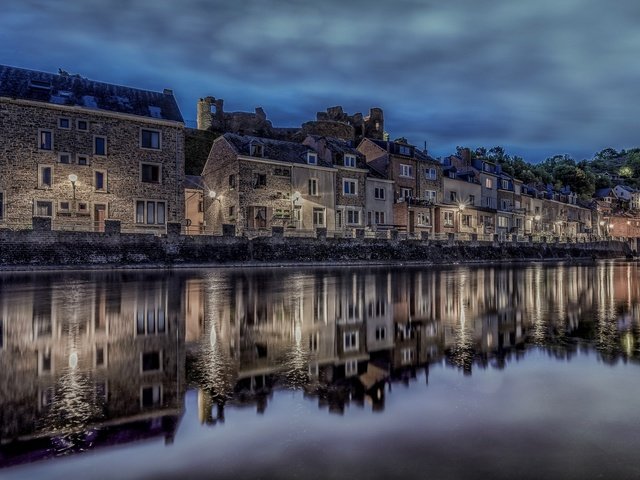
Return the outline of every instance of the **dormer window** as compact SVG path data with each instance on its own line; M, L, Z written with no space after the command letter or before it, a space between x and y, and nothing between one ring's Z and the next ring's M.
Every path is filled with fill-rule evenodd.
M262 144L256 143L252 143L250 146L250 155L256 157L264 157L264 147Z
M347 167L355 168L356 164L356 157L353 155L345 154L344 157L344 166Z
M307 152L307 163L311 165L316 165L317 163L317 154L313 152Z
M409 146L403 145L398 145L398 152L399 154L407 156L411 156L411 149Z

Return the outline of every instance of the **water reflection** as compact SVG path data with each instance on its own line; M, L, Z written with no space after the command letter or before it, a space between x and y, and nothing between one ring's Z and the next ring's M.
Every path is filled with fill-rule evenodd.
M160 438L171 444L183 413L183 400L187 388L198 389L198 420L209 427L224 422L228 406L252 406L260 413L266 413L276 388L301 390L327 411L344 415L349 405L370 405L374 411L384 411L385 401L395 382L411 384L419 370L441 361L469 376L478 368L504 368L534 347L560 359L569 360L580 349L592 349L604 362L612 363L638 359L640 281L637 264L612 263L597 265L459 268L441 270L410 268L226 271L183 273L95 273L51 275L4 275L0 280L0 467L141 439Z

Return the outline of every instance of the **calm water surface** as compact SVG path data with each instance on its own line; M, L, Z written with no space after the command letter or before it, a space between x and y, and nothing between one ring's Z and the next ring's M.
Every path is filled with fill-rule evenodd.
M212 478L319 479L330 478L531 479L640 478L640 303L640 269L637 264L620 262L583 265L533 265L509 267L280 269L30 274L0 275L0 479L15 478Z

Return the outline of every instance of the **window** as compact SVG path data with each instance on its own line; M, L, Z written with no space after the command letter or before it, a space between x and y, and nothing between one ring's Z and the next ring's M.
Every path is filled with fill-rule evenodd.
M106 191L107 189L106 184L107 186L107 175L106 171L98 170L97 169L94 173L94 187L96 191Z
M454 212L450 211L445 211L444 214L444 226L447 227L453 227L454 225Z
M358 365L357 360L349 360L345 362L345 376L349 377L352 376L357 375L358 371Z
M98 367L102 367L107 365L107 360L106 347L100 345L95 347L95 366Z
M345 154L344 157L344 166L347 167L352 167L352 168L356 167L356 157L353 155Z
M400 176L413 178L413 169L412 165L400 164Z
M314 227L323 227L325 224L325 212L323 208L314 208L313 211L313 223Z
M312 178L308 180L308 194L314 196L318 195L318 184L317 179L313 178Z
M77 125L76 123L77 130L82 131L87 131L88 129L88 121L84 120L77 120Z
M230 189L235 189L236 185L236 176L235 174L231 174L228 178L228 185Z
M86 202L79 202L77 208L78 213L80 214L87 215L89 214L88 205Z
M235 215L235 207L234 205L230 205L228 211L228 216L230 217L234 217Z
M429 201L427 202L435 203L436 197L436 191L428 190L426 190L425 193L425 200Z
M313 352L317 352L319 347L319 338L320 336L318 332L314 333L309 336L309 351Z
M140 200L136 202L136 224L161 225L165 224L166 220L166 205L164 201L156 201Z
M375 187L374 190L374 198L384 200L385 198L385 189L381 187Z
M347 214L347 218L346 222L349 224L359 224L360 222L359 211L357 210L347 210L346 213Z
M82 155L77 157L77 161L78 165L82 165L85 166L89 164L88 161L88 157L84 155Z
M58 209L58 213L69 213L70 211L70 202L68 201L60 201L59 204Z
M38 367L39 367L38 371L39 375L45 374L46 373L50 373L52 370L52 356L51 351L48 347L47 349L39 351L39 363Z
M0 222L4 220L5 217L4 208L5 203L4 194L3 192L0 192Z
M398 153L402 155L411 156L411 148L408 146L402 145L398 145Z
M58 159L59 163L68 164L72 163L71 162L71 155L68 153L59 153L58 155Z
M158 150L161 149L161 132L157 130L141 129L140 134L140 146L143 148Z
M412 189L410 188L401 188L401 198L404 199L408 199L412 197Z
M457 202L458 198L457 196L457 192L455 191L451 191L450 194L450 199L448 199L452 202Z
M415 353L414 349L410 348L404 348L401 350L402 364L408 364L412 363L414 359Z
M374 216L376 225L377 224L385 224L385 212L375 212L375 216Z
M509 184L508 180L502 179L501 182L501 188L505 190L508 190L509 188Z
M46 150L50 151L53 150L53 132L50 130L39 129L38 134L38 148L41 150Z
M471 228L472 226L472 215L468 215L464 214L466 215L462 215L462 224L464 227Z
M307 155L307 163L312 165L316 165L317 163L317 154L312 152L308 152Z
M431 180L437 180L437 170L434 168L429 168L425 169L425 175L426 179Z
M159 371L161 370L161 362L162 356L160 351L141 353L141 366L142 372Z
M53 215L53 205L52 201L43 201L37 200L35 203L35 216L50 217Z
M346 195L357 195L357 184L356 180L348 179L343 179L343 193Z
M107 151L107 142L106 137L102 136L94 136L94 155L105 156Z
M274 175L278 176L289 177L290 177L290 170L287 168L275 168L274 171Z
M143 408L154 407L160 406L162 402L162 386L158 384L158 385L149 386L141 388L141 405Z
M141 182L148 183L161 183L161 168L159 164L140 163L141 173Z
M507 228L508 226L508 218L503 216L498 216L498 227L503 228Z
M253 188L266 188L267 184L267 179L266 174L261 174L257 173L253 175Z
M429 213L425 212L419 212L417 215L417 224L423 226L429 226L431 225L431 221Z
M472 206L475 205L475 196L473 195L469 195L468 200L468 204Z
M490 189L494 188L493 187L493 182L491 178L486 178L485 181L485 188Z
M38 188L51 188L53 182L52 173L53 169L52 166L46 165L39 165L39 174L38 179L39 177Z
M151 306L143 304L139 304L137 308L136 319L136 335L153 335L166 333L167 328L166 323L166 314L163 306Z
M255 143L251 143L250 148L250 155L252 156L259 157L263 157L264 155L264 146L261 144Z
M382 341L386 339L386 327L384 326L377 326L375 332L375 340L378 341Z
M348 351L357 350L359 347L359 331L351 331L343 333L343 339L344 351Z
M62 117L58 119L58 128L63 129L70 129L71 127L71 123L70 119L65 117Z

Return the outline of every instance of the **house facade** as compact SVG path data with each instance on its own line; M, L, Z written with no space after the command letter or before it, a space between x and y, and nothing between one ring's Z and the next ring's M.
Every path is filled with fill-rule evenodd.
M103 231L105 219L120 220L123 231L164 233L167 222L184 222L184 123L172 91L154 92L96 82L74 75L45 73L0 65L0 224L10 228L23 228L31 223L34 216L50 218L53 229L67 229Z
M316 228L335 229L335 211L336 199L335 190L337 169L310 147L302 144L250 136L231 134L226 134L215 140L202 173L203 181L209 192L205 197L204 216L208 233L220 233L223 224L236 225L236 234L257 234L261 231L268 231L275 226L301 230L312 230Z

